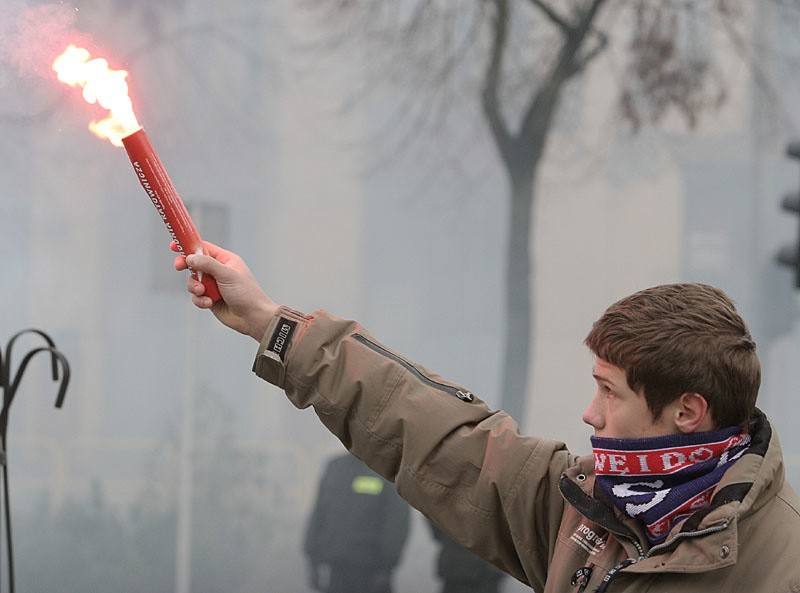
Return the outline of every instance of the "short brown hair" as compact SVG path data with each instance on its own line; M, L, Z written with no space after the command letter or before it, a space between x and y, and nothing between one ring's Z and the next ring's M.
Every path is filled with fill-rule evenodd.
M760 384L760 366L754 341L730 298L720 289L700 283L681 283L657 286L637 292L612 304L593 325L584 342L597 357L624 370L629 385L635 392L643 389L645 398L654 420L659 418L664 408L683 393L698 393L706 399L718 428L746 425L753 411Z

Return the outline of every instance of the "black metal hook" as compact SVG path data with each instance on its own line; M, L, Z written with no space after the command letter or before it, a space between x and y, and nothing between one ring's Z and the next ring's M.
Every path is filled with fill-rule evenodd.
M7 549L9 593L14 593L15 587L14 564L8 478L8 467L6 457L6 438L10 408L26 369L33 357L42 352L49 352L51 357L51 369L53 381L59 380L59 362L61 367L61 382L55 402L55 407L60 408L63 404L70 378L70 369L69 364L65 356L55 348L54 342L49 335L39 329L26 329L17 333L8 341L5 352L5 358L0 351L0 386L3 392L2 410L0 412L0 464L2 468L3 495L5 526ZM43 338L48 345L30 350L23 358L14 375L13 382L11 381L12 351L14 343L19 337L28 333L33 333Z
M68 362L63 354L52 346L36 348L28 352L20 364L15 375L14 380L9 389L6 395L4 403L4 409L9 407L15 395L28 364L33 357L40 352L49 351L52 357L53 374L54 380L58 380L58 366L57 361L61 363L62 369L61 383L55 403L55 407L60 408L63 404L70 377L70 370Z
M10 338L6 346L4 365L0 355L0 365L2 368L2 386L7 389L10 385L11 357L13 346L16 340L23 335L31 333L37 334L44 339L53 353L51 360L52 377L54 381L58 379L57 351L53 340L48 334L41 330L34 328L29 328L20 331Z

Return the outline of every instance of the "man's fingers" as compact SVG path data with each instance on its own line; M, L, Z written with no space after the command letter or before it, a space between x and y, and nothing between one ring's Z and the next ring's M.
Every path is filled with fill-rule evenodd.
M221 253L225 251L224 249L220 247L215 244L208 241L203 241L205 249L210 256L217 258Z
M182 255L180 255L175 257L173 262L174 268L178 271L182 271L187 269L187 265L185 259Z
M195 306L202 309L210 309L214 306L214 301L210 297L202 296L192 295L192 301Z
M223 254L227 251L213 243L207 241L203 241L203 246L205 253L216 258ZM173 240L170 244L170 248L172 251L180 253L177 243Z
M189 275L187 279L186 290L191 294L199 296L204 294L205 290L205 286L200 282L193 276Z
M186 263L194 270L209 274L220 280L225 279L229 272L228 267L216 260L212 255L193 254L186 257Z

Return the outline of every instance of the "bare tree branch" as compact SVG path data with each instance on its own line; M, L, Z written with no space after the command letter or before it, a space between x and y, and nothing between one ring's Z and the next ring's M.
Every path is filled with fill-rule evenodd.
M576 73L583 71L593 59L600 55L608 46L608 36L602 31L597 30L595 33L597 37L597 41L595 46L589 50L582 56L576 59Z
M503 56L507 45L509 13L508 0L493 0L496 11L494 16L492 45L490 57L484 77L483 98L483 109L491 130L504 161L509 165L513 160L514 152L510 134L506 124L503 119L498 95L502 71Z
M784 111L783 115L787 116L785 107L781 101L777 90L762 66L753 58L746 42L739 31L735 29L731 15L727 12L720 11L720 20L724 31L735 50L741 57L743 62L747 64L753 79L756 83L755 88L764 95L766 99L775 111ZM798 8L797 4L792 4L790 8ZM784 117L785 120L791 122L791 117ZM791 131L796 134L796 129ZM781 2L776 2L779 6Z
M570 73L570 76L580 73L587 64L604 50L607 46L608 40L607 36L603 31L597 30L592 26L600 9L607 0L593 0L589 8L583 15L576 29L576 34L580 36L580 46L588 33L594 32L598 39L597 45L586 53L583 57L573 59L574 71ZM580 54L579 50L576 55Z
M556 25L563 30L564 35L569 35L574 27L558 14L555 11L551 6L541 0L529 0L533 5L539 9Z
M677 110L686 121L690 129L694 128L703 112L717 110L727 98L727 90L722 75L708 51L698 51L697 44L687 44L680 34L682 25L681 16L688 13L695 25L703 13L692 4L676 7L666 3L652 3L645 0L639 0L635 7L634 35L629 48L630 61L620 99L623 115L631 124L635 132L643 123L659 123L671 109ZM715 6L714 11L722 17L723 26L737 16L733 9L723 3ZM730 39L736 47L736 38ZM726 32L730 36L732 30Z
M546 129L552 122L552 114L557 105L558 98L564 83L576 74L580 72L585 62L577 59L581 47L592 26L598 12L606 0L592 0L591 4L581 16L578 23L565 38L554 67L548 79L544 81L529 103L529 107L523 118L519 134L521 141L529 142L538 137L543 139L542 128Z

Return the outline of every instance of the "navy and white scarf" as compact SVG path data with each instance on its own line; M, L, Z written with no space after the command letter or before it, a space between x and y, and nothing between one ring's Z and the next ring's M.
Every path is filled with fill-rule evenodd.
M746 451L750 441L749 433L737 426L718 431L629 439L591 437L594 455L597 484L613 503L626 515L643 523L648 538L652 544L662 543L675 523L709 505L713 491L728 467Z

